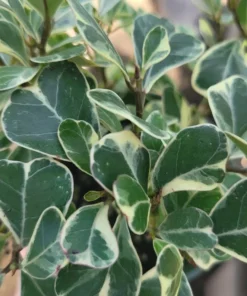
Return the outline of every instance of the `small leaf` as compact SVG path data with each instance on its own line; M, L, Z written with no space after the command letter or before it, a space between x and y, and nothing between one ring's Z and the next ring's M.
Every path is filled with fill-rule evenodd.
M59 139L62 146L68 158L80 169L86 173L91 175L90 166L90 159L89 152L93 144L97 142L98 136L93 129L91 125L84 121L78 121L70 119L67 119L60 124L58 134Z
M246 78L247 72L247 64L245 60L244 55L243 46L240 40L231 40L222 42L210 48L197 62L193 72L192 79L192 85L197 92L205 96L209 87L214 85L229 77L233 75L240 75ZM214 62L217 60L217 63Z
M217 238L212 230L213 224L211 220L207 214L199 209L193 208L187 208L185 209L178 210L168 215L164 222L160 225L159 229L159 233L160 237L166 241L175 245L180 249L186 250L195 249L200 250L207 249L211 249L215 246L217 242Z
M116 262L109 268L107 276L103 287L99 295L100 296L133 296L138 294L140 287L141 282L140 281L142 272L142 268L140 260L131 240L131 238L126 222L124 218L118 218L118 219L114 228L114 231L118 241L119 249L119 256Z
M54 290L54 283L55 279L54 278L50 278L45 280L39 280L31 277L27 274L23 272L21 274L21 295L26 296L26 295L45 296L43 295L50 296L56 296L56 294Z
M50 63L62 61L71 59L72 58L80 55L85 52L85 47L82 45L78 45L71 48L65 49L62 51L61 51L44 56L37 57L31 58L31 62L32 61L36 63Z
M181 112L182 98L178 91L177 90L174 85L170 84L165 84L162 99L163 107L166 115L169 116L176 118L179 120L180 120L181 116Z
M120 175L114 184L113 187L114 196L117 204L121 212L126 216L130 229L135 233L140 235L144 233L147 229L149 218L150 210L151 206L149 198L146 194L142 187L134 179L127 175Z
M97 108L98 112L99 119L101 123L105 128L111 132L118 132L122 130L122 126L116 115L113 114L113 113L106 110L100 107Z
M188 280L184 272L182 274L181 282L179 290L178 296L193 296L193 293Z
M123 0L110 0L112 1L106 0L100 0L99 11L100 16L102 16L106 14L112 9L121 1Z
M213 46L216 42L215 34L214 30L209 21L203 18L199 19L199 29L201 36L202 34L203 39L205 42L209 47Z
M164 143L160 140L151 136L148 134L144 132L142 132L141 136L141 140L144 145L150 150L156 151L159 152L164 145ZM156 110L156 111L151 112L146 120L146 122L147 122L151 125L158 128L163 131L166 130L166 125L163 116L160 111Z
M11 99L6 107L2 117L3 129L8 138L22 147L64 159L68 159L59 141L57 133L60 123L67 118L78 120L83 120L91 124L96 131L98 131L98 120L95 106L89 100L86 94L88 86L85 78L73 63L67 62L61 62L48 65L42 71L36 84L31 87L17 90L12 94Z
M15 238L23 247L27 245L32 234L36 223L44 210L52 204L61 210L65 215L67 211L72 198L73 189L72 176L70 172L66 167L59 163L48 159L38 159L28 163L23 163L14 161L2 160L0 162L0 196L1 218L5 224L13 234Z
M86 290L87 296L99 295L101 289L104 283L107 273L107 269L95 269L84 266L81 266L69 264L62 269L59 273L56 279L55 284L56 295L67 296L82 296L82 292ZM41 296L47 296L51 294L45 294ZM31 294L36 295L37 294Z
M150 91L155 82L171 69L186 64L195 60L204 52L205 48L204 44L199 40L190 35L182 33L175 33L171 35L169 40L171 52L164 60L153 66L147 71L144 80L144 89L147 94Z
M22 270L34 278L41 279L46 279L51 276L56 274L57 270L59 270L64 263L66 259L61 249L59 240L60 236L61 228L63 227L65 220L62 214L57 208L53 207L49 207L43 212L38 221L36 225L29 243L28 248L27 254L22 262Z
M164 241L160 239L156 238L153 241L153 245L156 255L158 256L163 249L164 247L168 245L169 244Z
M119 175L125 174L134 178L146 191L147 187L149 170L150 165L149 154L138 138L130 131L121 131L123 132L114 133L107 135L101 139L98 143L94 145L91 151L91 171L94 178L107 190L111 192L113 184L117 179Z
M77 21L77 27L84 41L88 43L95 51L106 59L117 65L120 68L127 80L129 80L129 78L124 65L123 62L105 33L101 28L96 21L79 2L78 0L67 0L74 13L76 17Z
M11 22L11 14L9 19L9 16L8 19L0 18L0 52L8 54L15 57L17 59L23 64L27 67L29 65L28 58L27 50L24 41L23 37L21 34L21 32L17 26L15 22Z
M27 34L29 35L38 41L38 37L33 29L31 24L29 21L28 17L20 0L8 0L8 2L11 8L14 13L14 16L17 17L18 20L23 27Z
M163 18L159 18L151 14L145 14L136 18L134 22L134 29L133 34L136 60L140 68L142 67L144 56L143 57L144 51L145 41L149 33L154 29L158 27L161 27L165 29L167 34L171 35L175 30L174 26L167 20ZM152 44L154 47L158 44Z
M247 262L247 252L246 248L247 240L247 219L246 212L247 204L246 200L247 184L247 180L243 179L230 188L224 197L216 206L211 216L214 224L214 231L218 237L219 242L217 248L230 255L242 261Z
M113 264L117 260L119 252L117 242L110 225L107 217L108 211L108 206L105 206L101 203L95 205L85 206L79 209L69 217L63 229L61 236L61 245L69 261L74 264L84 265L95 268L105 268Z
M2 91L4 90L8 90L16 87L22 84L31 80L37 73L39 69L38 67L34 68L30 68L18 66L6 66L4 67L0 67L0 90Z
M192 190L205 191L214 189L217 185L217 184L223 182L225 165L227 157L227 144L225 135L214 126L212 125L206 124L187 128L178 133L175 139L169 143L167 147L161 155L154 168L153 175L153 179L154 187L158 190L162 189L162 195L164 196L175 191Z
M107 110L126 119L127 119L147 133L152 136L159 139L166 139L170 138L170 136L167 132L163 131L148 123L136 116L131 113L126 106L122 100L117 94L110 90L102 89L93 89L95 90L90 90L88 93L89 98L90 98L98 105L102 108Z
M104 196L105 195L105 191L91 191L87 192L84 196L84 198L87 202L91 202L95 201L100 198Z
M150 31L146 37L144 41L143 48L143 54L142 67L143 69L147 69L154 65L163 60L169 55L170 51L169 38L167 32L165 28L161 26L157 26Z
M161 286L161 295L165 295L170 296L177 295L179 290L182 275L183 267L183 259L180 254L178 249L174 246L172 245L168 245L164 247L164 248L160 253L157 259L156 267Z
M218 127L222 130L226 132L228 137L233 141L234 145L231 146L231 152L234 153L235 145L241 150L247 155L247 122L246 113L244 112L245 104L247 103L247 99L244 92L247 92L247 84L245 80L240 77L234 76L209 88L208 93L208 97L211 110Z
M45 18L45 12L44 1L31 0L27 0L27 1L30 5L32 7L36 10ZM49 16L52 17L58 8L59 6L62 2L62 0L46 0L48 8Z

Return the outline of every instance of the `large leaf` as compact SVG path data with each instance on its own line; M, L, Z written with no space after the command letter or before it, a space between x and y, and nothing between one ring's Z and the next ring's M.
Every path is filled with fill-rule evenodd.
M106 59L117 65L121 70L125 76L128 81L129 78L124 66L123 62L105 33L101 28L96 21L79 2L78 0L67 0L72 9L76 17L77 21L77 27L84 40L100 55Z
M39 280L31 277L23 272L21 274L21 296L31 295L40 296L56 296L55 290L54 287L55 280L54 278L50 278L46 280Z
M79 120L84 120L92 125L98 132L98 121L94 105L90 102L86 94L88 86L85 78L73 63L67 62L62 62L46 66L40 75L38 81L34 86L24 89L17 90L12 94L11 99L6 107L2 118L3 128L8 138L12 141L23 147L56 157L67 159L66 155L61 146L57 134L58 128L61 122L68 118Z
M113 184L117 179L119 175L125 174L133 177L146 191L148 181L149 169L150 165L149 154L138 138L130 131L121 131L123 132L114 133L107 135L101 139L98 143L93 146L91 153L91 171L94 178L107 190L111 192Z
M91 175L90 166L90 157L89 152L93 144L97 143L98 136L93 129L91 125L84 121L78 121L70 119L67 119L60 124L58 134L60 142L67 156L78 168L87 173Z
M247 103L246 93L247 91L247 84L245 80L240 77L234 76L230 78L223 81L209 88L208 93L209 102L213 115L218 127L222 130L229 133L230 139L236 138L236 142L240 137L239 142L235 143L243 152L247 153L247 120L245 111L245 107ZM234 150L234 145L231 150Z
M1 91L6 90L8 90L16 87L22 84L31 80L37 73L39 69L38 67L32 68L25 67L19 66L6 66L4 67L0 67L0 89Z
M44 5L45 1L29 0L27 0L28 3L44 17L45 17L45 7ZM49 14L50 17L52 17L58 8L59 6L62 2L62 0L46 0Z
M163 60L169 55L170 51L169 39L168 34L165 28L161 26L157 26L152 29L147 35L144 41L143 47L142 62L142 67L143 69L147 69L154 65Z
M178 210L168 215L164 221L159 228L159 233L160 237L166 241L175 245L180 249L186 250L191 249L196 249L200 250L207 249L211 249L215 246L217 242L217 238L212 230L213 224L209 216L204 212L198 209L194 208L187 208L185 209Z
M32 234L36 223L44 210L52 204L60 209L65 215L72 197L73 189L72 176L69 170L63 165L51 160L45 159L38 159L28 163L23 163L14 161L2 160L0 162L0 196L1 218L9 229L10 229L17 241L21 243L23 246L27 245Z
M109 269L104 286L103 287L99 296L123 296L121 295L130 296L137 296L139 292L141 282L140 281L142 270L140 260L131 240L128 228L124 218L119 218L116 223L114 230L118 241L119 249L119 256L117 260Z
M201 94L205 95L208 88L233 75L241 75L246 78L247 72L247 64L244 57L244 53L242 47L241 41L237 40L232 40L230 41L225 41L210 48L198 61L194 69L192 79L192 84L195 90ZM217 61L217 63L214 62Z
M221 183L224 177L224 172L227 155L227 143L225 135L214 126L206 124L187 128L178 133L175 139L169 143L167 147L161 155L154 168L153 175L153 182L156 190L162 189L162 194L163 196L175 191L192 190L205 191L214 189L218 183Z
M11 8L14 13L14 16L18 18L19 21L28 35L39 41L35 31L32 26L24 9L20 0L8 0L8 2Z
M176 33L171 36L169 41L171 50L169 55L164 60L157 64L151 67L147 72L145 76L144 83L144 88L146 92L149 92L156 81L160 78L169 70L176 67L184 65L197 59L204 51L205 47L203 43L199 40L190 35L182 33Z
M113 187L114 196L117 204L121 211L127 218L128 223L130 228L134 233L138 234L142 234L146 231L148 224L149 220L149 216L151 205L149 198L146 194L142 187L134 179L127 175L120 175L114 184Z
M61 249L60 244L59 237L60 239L60 233L65 221L65 219L59 210L55 207L49 207L43 212L38 221L36 225L29 243L28 248L27 254L22 262L22 270L29 274L32 277L40 279L46 279L51 276L56 275L56 273L61 267L65 263L66 258Z
M140 68L142 67L144 58L143 53L144 55L144 48L145 40L147 37L150 31L151 31L158 26L164 28L168 34L168 35L172 34L175 30L174 26L167 20L163 18L159 18L153 15L149 14L145 14L136 18L134 22L134 29L133 34L135 50L135 54L136 60ZM154 47L158 44L153 44Z
M94 296L99 295L101 289L104 283L107 273L107 269L95 269L84 266L68 265L60 271L56 280L55 285L56 295L67 296L81 296L85 291L87 296ZM50 296L50 294L45 294L44 296Z
M247 241L247 218L246 214L247 204L246 194L247 190L247 180L243 179L230 188L223 199L217 204L212 214L212 218L214 225L214 231L218 237L219 243L218 248L227 253L237 258L242 261L247 262L247 251L246 247Z
M11 22L11 20L2 18L0 18L0 52L2 52L13 56L16 58L22 63L27 66L29 65L27 52L21 32L15 23Z
M100 202L99 204L82 207L69 217L63 229L61 237L61 244L70 262L74 264L84 265L95 268L105 268L113 264L118 257L119 252L117 242L114 234L113 233L107 217L108 211L108 206L104 206Z
M165 131L163 131L134 115L130 112L120 97L114 92L110 90L102 89L96 89L88 91L88 96L98 105L102 108L107 110L126 119L127 119L144 131L150 135L156 138L162 139L166 139L170 137L168 133Z
M84 51L85 53L85 47L82 45L76 45L78 46L74 46L71 48L65 49L62 51L61 51L44 56L37 57L31 58L32 61L36 63L49 63L62 61L71 59L72 58L81 55Z

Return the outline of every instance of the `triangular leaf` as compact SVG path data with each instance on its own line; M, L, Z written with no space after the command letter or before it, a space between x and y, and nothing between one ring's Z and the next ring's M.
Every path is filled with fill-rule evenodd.
M107 135L101 139L98 143L94 145L91 151L91 171L94 178L107 190L111 192L113 184L117 179L119 175L125 174L134 178L146 191L147 187L149 170L150 165L149 154L138 138L130 131L121 131L123 132L114 133Z
M45 10L44 1L31 0L27 0L28 3L36 10L45 18ZM46 0L49 14L50 17L52 17L58 8L59 6L62 2L62 0Z
M95 268L105 268L113 264L117 260L119 252L117 242L110 225L107 217L108 211L108 206L105 206L101 203L96 205L84 206L71 215L64 226L61 237L61 245L67 257L71 263L76 264L84 265Z
M65 219L59 210L55 207L49 207L43 212L38 221L36 225L29 243L26 256L22 262L22 270L34 278L42 279L46 279L51 276L56 275L56 273L62 266L65 262L66 258L61 249L60 244L60 233L65 221Z
M142 187L134 179L127 175L120 175L114 184L113 187L114 196L117 204L121 211L127 218L128 223L130 228L134 233L138 234L142 234L146 231L148 224L151 205L149 198L146 194Z
M184 209L178 210L168 215L164 221L159 228L159 236L166 241L175 245L180 249L186 250L193 249L197 249L201 250L206 249L211 249L217 244L217 239L216 235L212 232L213 224L209 216L204 212L198 209L194 208L188 208Z
M170 138L170 135L165 131L163 131L148 123L136 116L131 113L126 106L122 100L117 94L110 90L102 89L89 90L88 95L95 103L96 104L105 109L124 118L129 120L136 125L141 129L150 135L156 138L162 139L166 139Z
M162 189L162 195L164 196L175 191L192 190L205 191L214 189L218 183L223 182L225 165L227 157L227 143L225 134L212 125L206 124L187 128L178 133L175 139L169 143L167 147L161 155L154 168L153 175L153 182L156 189L158 190Z
M98 131L98 120L95 106L89 100L86 94L88 86L85 78L73 63L65 62L51 64L44 68L40 75L37 83L33 86L29 88L17 90L12 94L10 102L6 107L2 119L4 132L10 140L25 148L31 149L42 153L65 159L67 159L66 155L62 148L57 135L57 131L59 126L62 121L68 118L79 120L84 120L89 123Z
M59 163L48 159L38 159L29 163L25 163L3 160L0 161L0 196L1 218L9 229L10 229L17 241L23 246L27 245L32 234L36 223L43 211L52 204L60 209L65 215L68 209L72 197L73 189L72 176L70 172L66 167Z
M90 167L90 157L89 152L93 144L97 142L98 136L90 124L84 121L78 121L70 119L67 119L60 124L58 134L60 142L67 156L76 166L87 174L91 174Z

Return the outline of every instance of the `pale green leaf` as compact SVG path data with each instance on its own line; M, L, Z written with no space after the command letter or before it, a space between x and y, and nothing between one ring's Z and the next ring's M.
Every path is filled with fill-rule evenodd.
M44 210L52 204L60 209L65 215L68 209L69 205L72 198L73 190L72 176L69 170L63 165L57 162L47 159L38 159L28 163L23 163L14 161L2 160L0 162L0 198L1 218L5 224L10 230L18 242L23 246L27 245L32 234L36 223Z
M246 78L247 72L247 64L244 57L244 52L242 42L239 40L232 40L228 41L225 41L218 44L209 49L197 62L194 69L192 77L192 85L196 91L203 95L207 95L207 89L211 86L216 84L229 77L233 75L240 75ZM214 62L217 61L217 63Z
M60 123L67 118L78 120L83 120L91 124L96 131L98 131L98 120L95 106L89 100L86 94L88 87L85 77L80 72L74 64L69 62L53 63L45 67L41 73L36 84L28 88L16 90L12 95L10 101L6 107L3 114L2 120L4 132L10 140L25 148L64 159L68 159L59 142L57 133Z
M8 2L11 8L14 13L14 16L17 17L18 20L23 27L27 34L32 37L38 41L38 37L35 32L30 22L29 21L28 17L20 0L8 0Z
M105 191L91 191L87 192L84 196L84 198L87 202L91 202L95 201L100 198L104 196L105 195Z
M117 94L110 90L102 89L93 89L95 90L90 90L88 93L89 98L91 98L94 102L94 103L107 110L126 119L127 119L144 131L150 135L156 138L161 139L166 139L170 138L170 135L165 131L163 131L150 124L146 122L140 118L132 114L128 109L122 100Z
M246 195L247 189L247 180L243 179L230 188L224 197L216 206L211 216L214 224L214 231L218 237L219 242L217 248L234 257L242 261L247 262L247 251L246 247L247 241L247 217L246 213L247 205Z
M209 47L213 46L216 42L216 38L214 30L212 26L209 21L203 18L202 18L200 19L199 20L199 29L201 36L202 34L203 39L205 42Z
M142 62L142 69L147 69L154 65L163 60L169 55L170 51L169 39L168 34L165 28L161 26L157 26L152 29L147 35L144 41L143 47Z
M183 268L183 259L179 252L179 251L175 246L171 245L166 245L160 253L157 259L156 267L161 286L161 295L170 296L177 296L178 294L181 280Z
M153 241L153 247L156 254L158 256L163 249L164 247L168 245L168 243L160 239L156 238Z
M108 1L110 0L100 0L99 7L99 12L100 16L104 16L106 14L115 7L118 3L122 1L123 0L114 0Z
M247 91L247 84L245 80L240 77L234 76L209 88L208 93L208 98L211 110L218 127L223 131L227 132L227 136L236 144L231 146L231 153L235 153L234 152L235 145L247 155L247 119L245 111L245 107L247 103L247 97L244 95Z
M142 187L134 179L127 175L120 175L117 179L113 186L113 189L115 200L120 210L127 219L130 229L135 233L140 235L144 233L147 229L148 224L151 205L149 198L146 194Z
M178 133L174 140L170 142L159 158L154 168L153 175L153 183L156 190L162 189L162 195L164 196L172 192L177 191L190 190L205 191L214 189L217 185L223 181L225 167L227 156L227 143L225 134L212 125L206 124L187 128Z
M22 270L29 275L34 278L41 279L46 279L51 276L56 275L56 272L65 264L66 258L61 249L59 239L61 230L65 222L65 219L60 211L55 207L48 207L42 214L38 220L27 248L27 253L21 265Z
M134 29L133 33L134 43L135 55L137 63L141 69L143 63L144 57L143 58L145 40L150 31L157 27L161 27L165 29L168 35L171 35L175 30L174 26L166 19L162 18L159 18L151 14L145 14L136 18L134 22ZM153 44L154 48L157 44Z
M23 64L27 66L29 65L27 52L23 38L19 29L16 24L11 22L11 20L2 18L0 16L0 52L8 54L15 57L17 59Z
M110 267L103 287L98 296L137 296L139 292L141 281L142 268L140 260L132 242L131 238L125 219L122 217L118 219L114 228L115 235L116 235L119 247L119 256L116 262Z
M207 249L211 249L215 246L217 242L217 238L212 230L213 224L209 216L204 212L198 209L194 208L187 208L185 209L178 210L168 215L164 221L159 228L159 236L164 240L175 245L180 249L187 250L193 249L200 250Z
M39 69L38 67L32 68L25 67L19 66L3 66L5 67L0 67L0 89L1 91L6 90L8 90L16 87L31 80L38 73Z
M145 191L147 188L148 178L150 165L149 154L138 138L130 131L121 131L123 132L114 133L107 135L101 139L98 143L93 146L91 153L91 171L94 178L107 190L111 192L113 184L117 179L119 175L126 174L138 181Z
M90 150L93 144L95 144L98 140L98 136L90 124L84 121L78 121L71 119L67 119L61 123L59 127L58 134L59 140L68 158L80 169L86 173L91 175L90 166Z
M72 58L80 55L85 52L86 48L82 45L78 45L71 48L65 49L62 51L61 51L44 56L37 57L31 58L31 62L32 61L36 63L50 63L62 61L71 59Z
M100 203L95 205L85 206L79 209L69 217L62 231L61 238L61 245L67 257L71 263L76 264L84 265L95 268L105 268L110 266L117 260L119 253L118 247L115 235L113 233L108 220L108 206L102 204L104 203Z
M122 60L111 43L106 34L101 28L96 21L79 2L78 0L67 0L72 9L76 17L77 21L77 25L79 32L82 36L85 42L87 42L95 51L106 59L115 64L119 67L125 76L128 81L129 78Z
M44 3L46 2L39 0L41 1L33 0L27 0L27 1L30 5L33 8L37 11L45 18L45 8ZM49 16L52 17L62 2L62 0L46 0L48 8Z
M122 126L119 120L116 115L111 112L108 111L100 107L97 108L99 119L101 123L105 128L111 132L118 132L122 130Z
M21 296L27 296L31 295L40 296L57 296L55 292L54 286L55 282L55 278L51 278L44 280L39 280L31 277L27 274L23 272L21 274Z
M169 55L165 59L159 63L151 67L147 72L144 79L144 91L149 92L156 81L164 75L169 70L183 65L191 62L195 60L204 52L205 48L204 44L199 40L192 36L182 33L175 33L171 35L169 41L171 50Z

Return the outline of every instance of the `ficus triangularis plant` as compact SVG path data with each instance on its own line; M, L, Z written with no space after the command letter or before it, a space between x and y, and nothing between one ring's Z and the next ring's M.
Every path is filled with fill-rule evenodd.
M21 296L192 296L186 266L207 270L215 264L234 257L247 263L247 182L239 161L247 155L247 67L244 38L247 33L246 0L229 2L227 7L223 7L220 0L193 0L206 16L199 23L201 38L183 28L175 26L166 19L135 10L123 0L100 0L97 8L88 0L0 0L0 96L1 119L0 146L0 186L1 248L9 238L13 241L12 260L1 272L1 280L10 271L21 270ZM192 72L192 84L195 90L206 99L198 106L191 106L166 74L169 70L183 65ZM120 29L132 38L135 58L124 61L111 42L111 34ZM137 238L144 244L151 244L157 259L147 267L142 260L136 244ZM240 30L241 38L223 41L227 27L235 21ZM207 114L202 110L206 105L210 107Z

